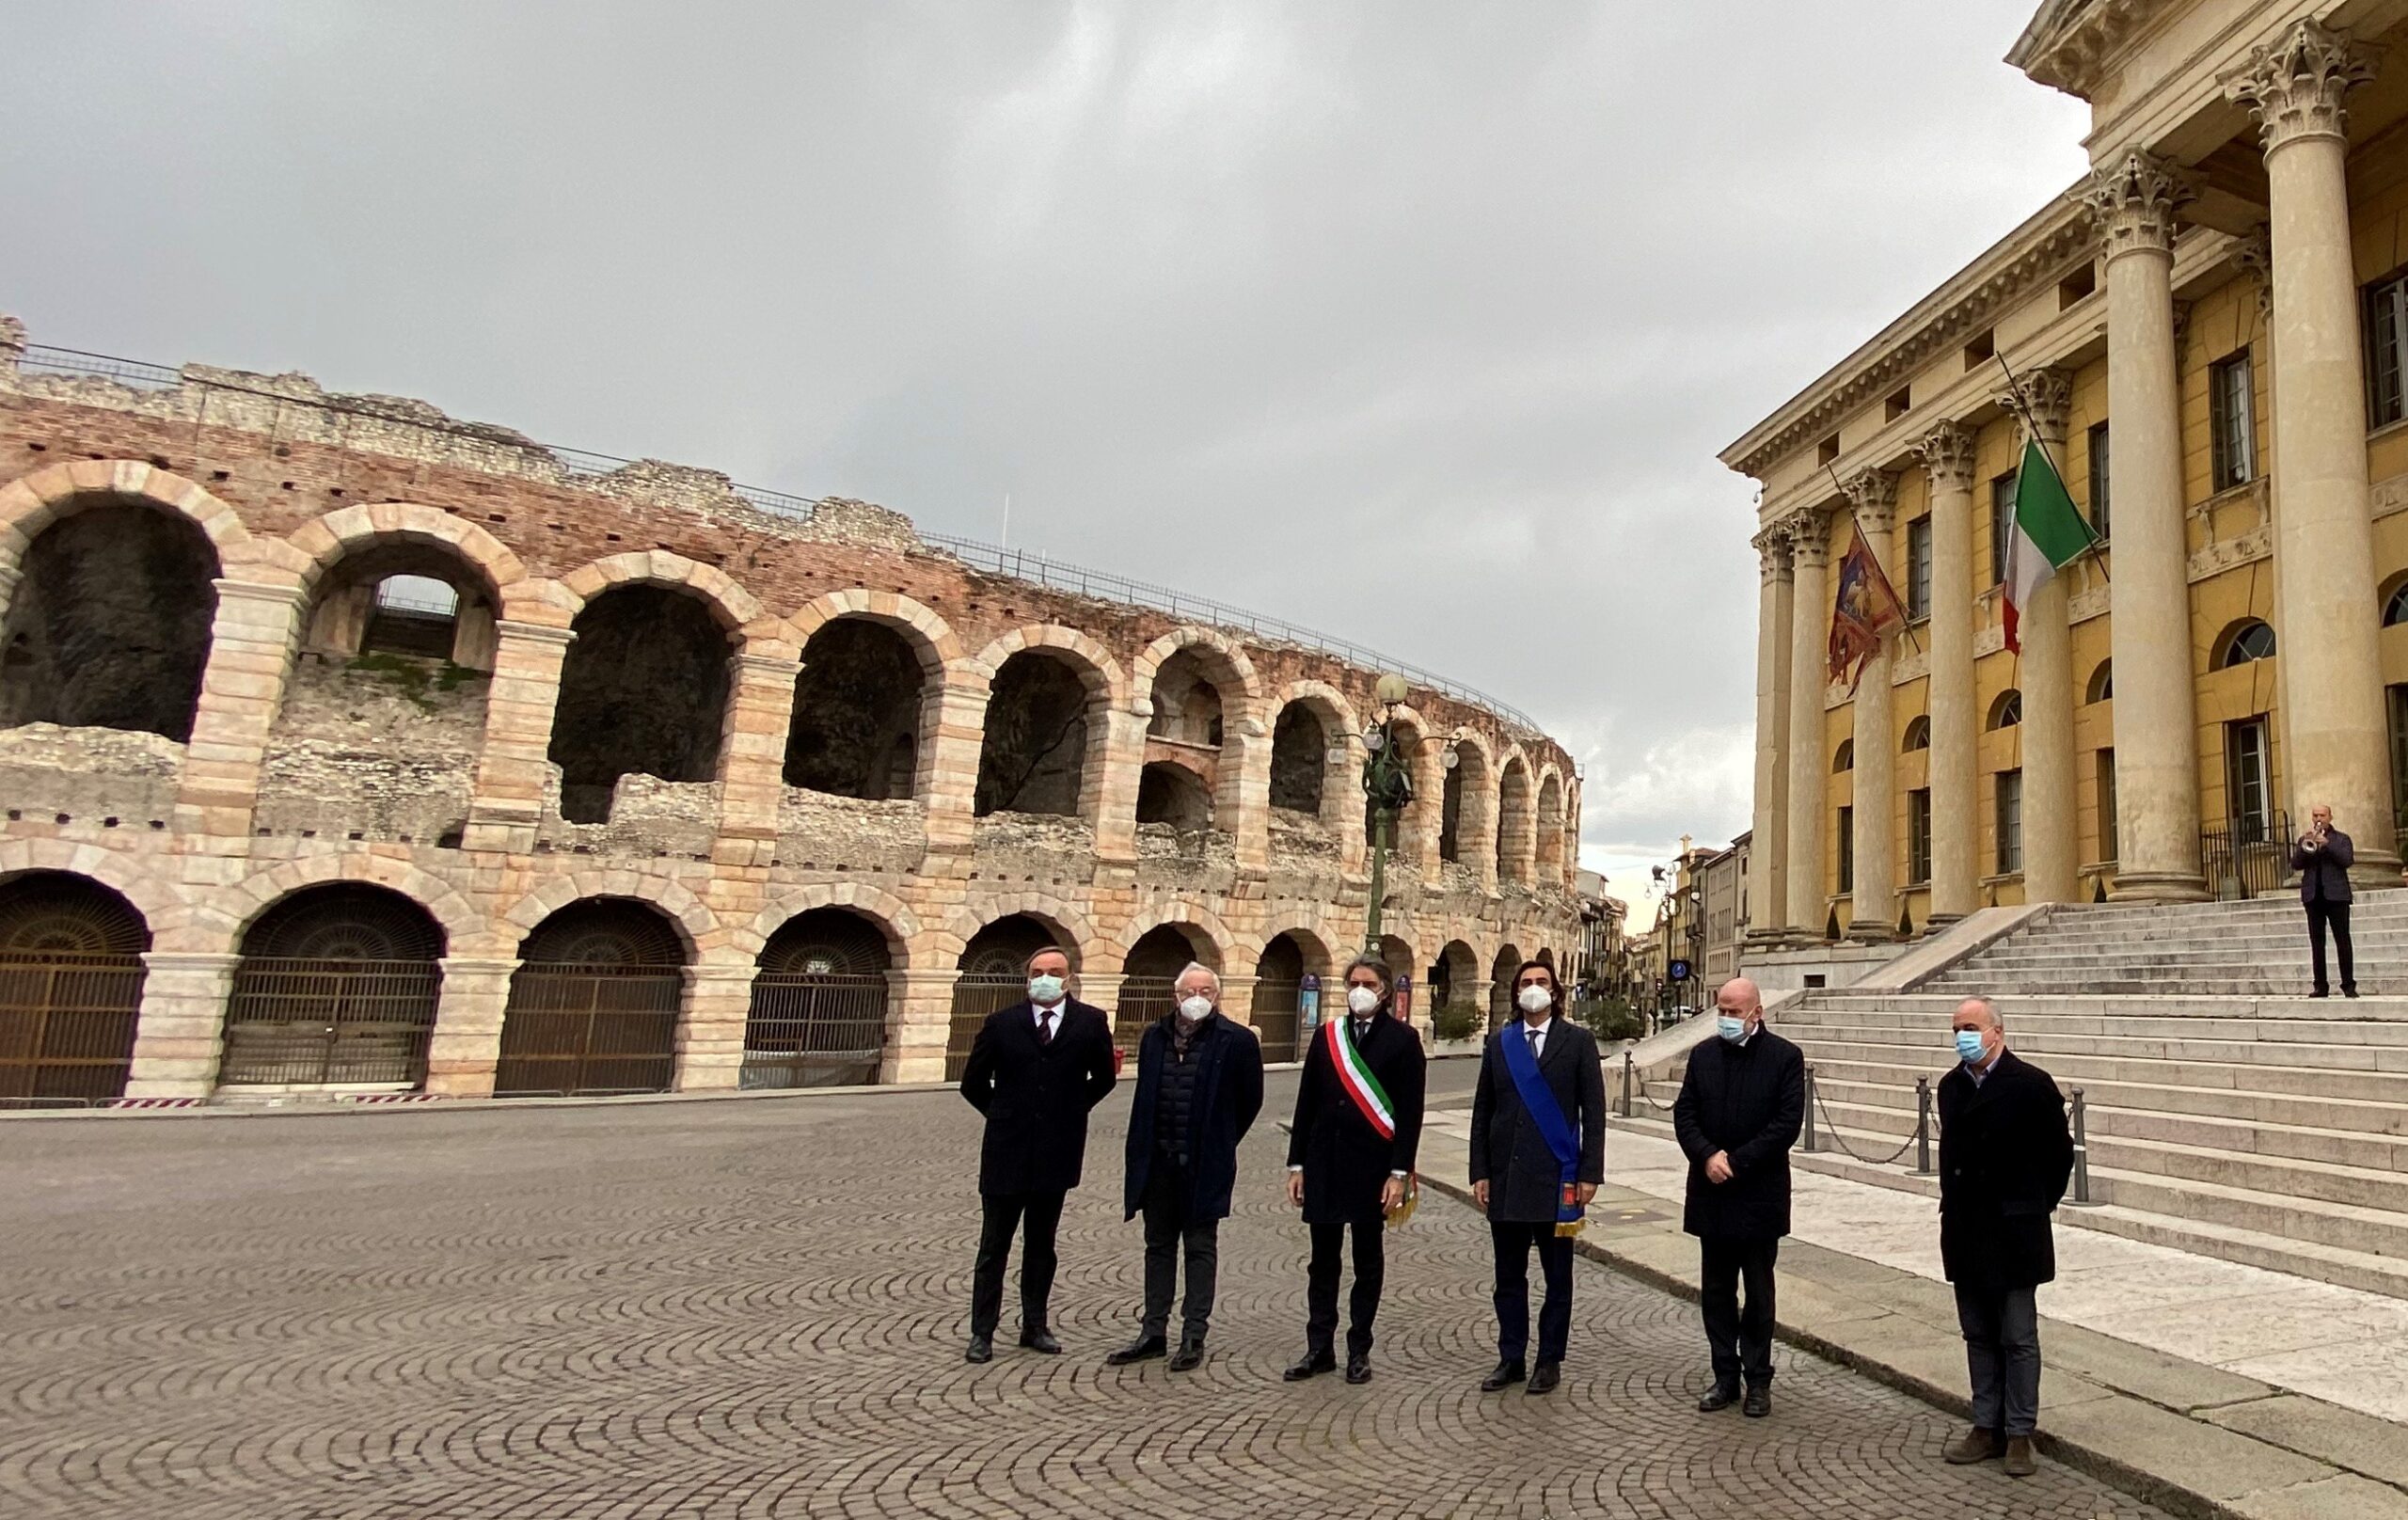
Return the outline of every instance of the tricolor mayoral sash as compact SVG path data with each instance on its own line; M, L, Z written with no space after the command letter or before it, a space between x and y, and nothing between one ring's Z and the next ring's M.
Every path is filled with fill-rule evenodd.
M1343 1014L1325 1023L1331 1056L1340 1085L1370 1125L1385 1140L1394 1140L1395 1119L1390 1100L1354 1044L1349 1029L1351 1020Z
M1576 1235L1584 1223L1585 1209L1576 1194L1579 1155L1578 1140L1550 1088L1543 1079L1523 1026L1517 1023L1500 1030L1497 1041L1502 1058L1523 1104L1560 1167L1556 1233L1560 1236Z

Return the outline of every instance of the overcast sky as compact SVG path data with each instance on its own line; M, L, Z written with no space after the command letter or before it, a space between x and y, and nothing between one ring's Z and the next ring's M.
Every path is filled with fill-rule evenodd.
M0 164L0 308L27 319L34 340L150 359L308 372L333 388L404 393L556 443L713 467L757 486L878 499L935 530L995 539L1008 493L1013 544L1288 617L1446 673L1534 714L1587 768L1584 860L1632 898L1683 833L1719 843L1748 825L1755 598L1750 487L1713 454L2078 175L2085 110L1999 62L2038 0L1180 4L420 0L12 0L0 61L13 110Z

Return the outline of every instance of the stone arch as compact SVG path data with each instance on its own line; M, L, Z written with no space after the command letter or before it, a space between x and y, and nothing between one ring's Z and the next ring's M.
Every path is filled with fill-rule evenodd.
M1418 870L1436 867L1438 840L1435 815L1443 804L1443 763L1440 745L1434 741L1434 727L1410 704L1400 704L1385 710L1398 736L1397 743L1408 765L1414 798L1399 814L1390 859L1391 868L1401 863ZM1367 841L1372 838L1372 812L1368 796L1363 796L1360 813Z
M754 958L785 923L804 912L823 908L846 908L878 927L886 939L895 970L910 969L920 963L912 958L911 946L921 941L924 930L916 914L897 897L866 882L816 883L777 895L746 925L730 935L727 958Z
M165 938L184 926L190 916L190 905L181 887L169 879L149 872L118 852L54 838L15 838L0 840L0 882L34 872L58 872L88 879L123 897L142 917L152 935L154 946L165 947Z
M734 705L737 644L746 629L729 619L754 605L728 582L719 572L667 554L638 554L596 562L623 573L605 578L592 565L570 579L591 582L578 603L559 679L547 759L560 768L560 814L573 824L610 821L626 778L642 775L666 784L707 784L721 777ZM641 573L663 558L688 567L692 576Z
M567 610L573 617L602 593L626 584L649 584L683 588L703 600L725 631L734 636L764 617L763 609L757 599L715 566L705 565L667 549L621 553L591 562L560 578L558 584L569 602Z
M1446 942L1431 963L1432 972L1445 972L1443 981L1433 975L1429 1005L1434 1015L1441 1005L1470 1003L1470 988L1481 980L1481 965L1477 951L1463 938L1455 937ZM1484 1018L1485 1008L1478 1010Z
M974 813L1027 812L1081 817L1095 826L1103 815L1113 744L1113 712L1126 707L1126 678L1117 661L1094 638L1060 625L1030 625L1012 630L990 642L969 666L974 678L983 689L977 724L981 734ZM1122 808L1133 805L1134 775L1120 792ZM1065 684L1062 671L1073 679L1085 699L1080 704ZM1081 757L1075 768L1068 765L1068 746L1075 741Z
M1133 914L1117 941L1124 952L1147 933L1165 926L1179 928L1193 940L1200 939L1198 958L1217 973L1238 974L1250 945L1244 938L1233 932L1223 919L1210 908L1187 898L1167 900Z
M0 488L0 569L15 568L31 539L56 520L87 506L111 500L146 502L191 521L210 539L221 565L246 562L255 557L252 536L232 508L193 482L138 460L89 460L60 463L27 474Z
M447 955L461 955L467 946L491 943L495 926L457 887L406 862L381 855L345 854L309 857L279 864L214 892L196 905L196 916L223 933L222 944L230 948L266 910L300 890L327 883L356 882L383 887L415 902L434 918L445 936Z
M963 651L958 637L939 612L903 594L855 587L828 593L801 606L787 620L786 636L798 650L806 646L813 635L829 623L847 617L860 618L895 628L920 654L924 670L931 678L942 678L946 667L962 659Z
M1535 840L1534 789L1529 763L1521 747L1513 745L1498 763L1498 790L1497 852L1498 879L1528 882L1531 879Z
M1226 714L1231 720L1253 717L1263 696L1262 683L1244 648L1219 629L1187 624L1154 640L1132 663L1129 705L1142 716L1149 716L1155 682L1164 663L1181 650L1211 651L1196 657L1205 669L1215 673L1215 686L1225 683L1231 689L1221 693Z
M972 662L973 671L990 683L1013 654L1049 649L1068 656L1090 690L1113 706L1128 706L1128 680L1120 664L1101 643L1080 630L1054 623L1021 625L998 637L982 649Z
M1443 772L1440 815L1440 858L1457 862L1470 868L1483 886L1493 882L1496 867L1494 849L1497 776L1494 747L1477 730L1458 725L1449 741L1458 763Z
M1490 961L1491 992L1489 1013L1491 1029L1498 1028L1511 1021L1514 1015L1513 981L1525 957L1514 941L1509 938L1500 941Z
M1117 969L1117 946L1101 936L1084 911L1065 900L1047 894L1027 892L979 895L952 909L931 944L927 965L940 965L958 958L979 930L997 920L1022 914L1040 923L1055 933L1071 959L1074 971Z
M1540 769L1536 792L1533 876L1541 884L1559 884L1564 877L1563 842L1563 785L1560 771L1551 763Z
M298 572L301 590L313 592L325 576L351 556L387 543L410 543L439 546L476 570L497 594L529 578L522 561L485 529L441 508L404 500L364 505L353 505L332 510L294 529L283 541L306 561Z
M521 896L502 916L499 924L516 929L513 943L533 930L554 912L584 898L625 898L645 903L661 910L680 937L689 962L697 962L706 956L723 960L724 938L715 914L695 894L675 879L624 869L582 871L553 879Z
M506 598L529 579L523 562L483 528L439 508L408 502L344 506L301 525L281 541L299 563L296 572L304 600L303 649L342 656L356 655L373 641L379 591L392 577L415 577L446 582L457 596L444 658L466 668L489 671L494 664L497 620ZM433 648L403 652L436 654Z
M1291 724L1287 764L1291 776L1285 793L1291 802L1309 794L1315 803L1313 815L1334 841L1341 870L1358 870L1363 852L1362 812L1355 800L1361 793L1355 773L1359 723L1355 709L1340 690L1324 682L1306 678L1289 683L1270 699L1273 740L1270 769L1275 784L1281 772L1279 732L1291 708L1307 714L1322 732L1319 768L1307 776L1302 772L1307 759L1298 749L1305 742ZM1275 784L1271 799L1274 807L1285 806Z

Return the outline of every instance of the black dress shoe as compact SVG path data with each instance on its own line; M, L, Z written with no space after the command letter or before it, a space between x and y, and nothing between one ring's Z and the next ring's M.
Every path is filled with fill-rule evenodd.
M1177 1353L1168 1359L1168 1370L1174 1372L1191 1371L1200 1366L1204 1359L1204 1343L1200 1339L1193 1340L1183 1340Z
M1735 1384L1718 1382L1710 1387L1698 1402L1697 1408L1700 1413L1716 1413L1730 1406L1740 1400L1740 1388Z
M1039 1328L1023 1331L1019 1342L1022 1347L1048 1355L1060 1354L1063 1350L1061 1343L1048 1329Z
M1164 1356L1167 1352L1166 1341L1162 1336L1143 1337L1130 1345L1111 1353L1104 1358L1108 1366L1119 1367Z
M1544 1361L1537 1364L1530 1375L1526 1391L1530 1395L1543 1395L1556 1388L1560 1381L1560 1362Z
M987 1336L972 1336L964 1354L965 1361L974 1364L982 1364L991 1361L993 1354L991 1338Z
M1325 1351L1308 1353L1301 1359L1285 1370L1282 1374L1283 1380L1289 1382L1298 1382L1335 1370L1337 1364L1333 1354Z
M1743 1414L1749 1417L1766 1417L1771 1413L1771 1402L1768 1385L1752 1385L1746 1389L1743 1404Z
M1480 1385L1482 1392L1497 1392L1513 1384L1523 1382L1527 1374L1524 1363L1518 1359L1502 1359Z
M1361 1385L1369 1382L1372 1375L1367 1354L1349 1354L1345 1370L1345 1381L1350 1385Z

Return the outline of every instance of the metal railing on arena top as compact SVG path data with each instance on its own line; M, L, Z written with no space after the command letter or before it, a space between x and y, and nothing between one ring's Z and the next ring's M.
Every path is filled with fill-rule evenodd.
M1545 732L1533 718L1508 704L1417 665L1391 658L1353 641L1177 590L1052 559L1040 552L924 531L918 537L980 571L1018 579L1069 594L1148 609L1262 641L1308 648L1365 669L1402 675L1416 686L1481 708L1532 735ZM24 372L101 378L140 389L174 389L189 384L203 390L239 394L451 435L491 448L498 440L493 430L455 420L431 421L377 405L373 398L329 395L299 398L271 388L186 372L176 368L54 346L29 344L20 351L18 368ZM583 451L531 444L557 459L570 479L608 475L637 461ZM819 507L818 499L737 484L735 494L766 513L807 517Z

